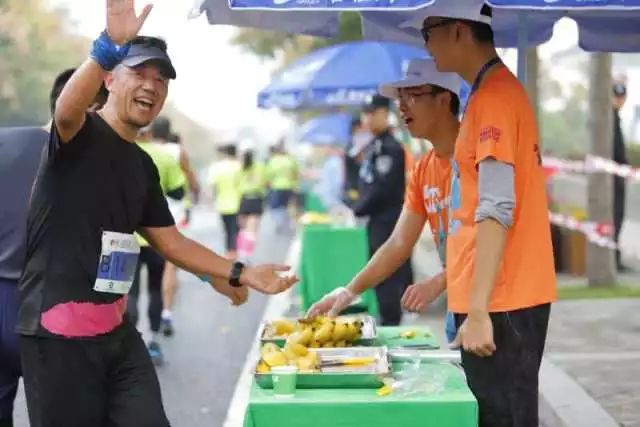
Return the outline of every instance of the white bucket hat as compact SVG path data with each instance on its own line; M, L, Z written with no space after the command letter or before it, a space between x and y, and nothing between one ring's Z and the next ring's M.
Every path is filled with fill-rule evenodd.
M399 99L399 89L404 88L423 86L428 84L438 86L448 90L458 95L461 88L461 79L457 74L441 72L437 71L435 63L432 58L426 59L414 59L410 61L404 79L393 82L381 84L379 87L379 91L383 96L394 99Z

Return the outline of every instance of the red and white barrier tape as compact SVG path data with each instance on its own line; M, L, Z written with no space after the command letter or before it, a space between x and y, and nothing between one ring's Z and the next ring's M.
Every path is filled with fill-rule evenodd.
M602 172L633 180L640 180L640 169L618 163L612 160L592 155L587 155L584 161L577 161L544 156L542 162L544 167L555 170L570 173L589 173Z
M551 223L557 226L580 232L585 235L587 241L595 245L613 250L619 249L626 256L640 259L640 251L636 251L621 247L610 237L613 233L613 228L611 224L591 222L592 221L582 221L570 216L557 213L549 212L549 219Z
M550 222L555 225L572 230L582 232L589 242L605 248L616 249L616 244L610 237L612 229L611 225L598 223L589 221L581 221L573 217L561 214L550 212L549 217Z

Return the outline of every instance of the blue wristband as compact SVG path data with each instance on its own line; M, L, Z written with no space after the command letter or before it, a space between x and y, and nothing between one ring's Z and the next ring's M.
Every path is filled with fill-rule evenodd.
M206 275L198 275L198 278L202 281L208 283L210 282L210 277Z
M125 58L129 51L130 43L120 46L116 45L109 36L106 30L101 33L99 37L94 41L90 56L93 59L106 71L112 71Z

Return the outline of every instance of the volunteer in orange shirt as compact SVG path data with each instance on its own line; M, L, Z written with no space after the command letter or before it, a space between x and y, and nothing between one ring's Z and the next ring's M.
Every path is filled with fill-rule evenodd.
M491 24L491 9L480 0L437 1L416 23L440 72L457 72L472 86L467 108L461 126L454 153L451 209L447 245L447 283L449 310L456 313L456 323L459 328L456 343L462 346L462 361L469 384L479 403L480 426L501 427L538 426L538 374L546 337L550 305L556 298L556 285L544 175L541 165L535 117L524 88L514 75L501 63L494 46ZM457 186L461 197L454 197Z
M392 234L363 269L346 288L338 288L310 308L308 316L324 313L337 315L352 303L358 295L382 282L409 258L426 222L431 227L441 260L444 265L448 217L447 213L448 197L451 180L451 167L450 162L459 128L458 118L460 103L457 95L461 85L460 77L452 73L439 73L432 59L419 59L410 61L405 79L380 86L382 96L399 100L400 108L405 123L414 137L429 139L435 148L419 161L414 168L407 188L403 210ZM434 277L409 287L402 298L402 305L412 311L421 311L446 289L445 272Z

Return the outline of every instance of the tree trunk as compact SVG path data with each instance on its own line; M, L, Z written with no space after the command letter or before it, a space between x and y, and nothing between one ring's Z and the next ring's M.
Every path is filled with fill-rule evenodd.
M611 88L612 81L611 74L611 53L596 53L591 55L590 62L589 130L591 136L590 143L590 152L594 155L612 159L613 149L613 114ZM593 173L588 175L588 204L589 220L601 223L612 223L613 207L613 183L611 175L604 173ZM587 252L587 271L589 286L596 287L616 285L616 270L613 250L589 244Z

